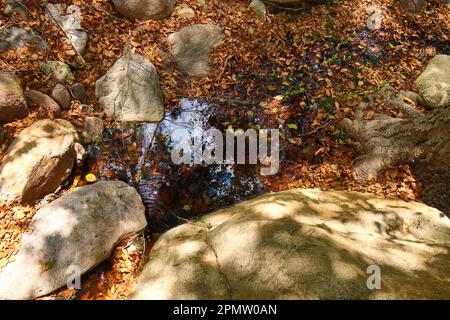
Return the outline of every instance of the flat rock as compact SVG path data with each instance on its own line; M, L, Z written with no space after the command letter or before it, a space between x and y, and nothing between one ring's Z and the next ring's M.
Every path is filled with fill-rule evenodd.
M133 298L138 299L358 299L447 299L450 295L450 281L448 269L450 262L450 220L440 211L420 203L378 198L370 194L299 189L276 193L269 193L208 215L199 220L171 229L160 237L151 250L148 261L138 279ZM374 267L380 267L381 283L380 290L370 286L375 283L368 278L374 273L367 271Z
M0 71L0 122L10 122L19 119L25 118L29 112L20 82L20 80L12 73Z
M174 8L176 0L113 0L113 3L117 11L122 15L126 17L131 19L146 20L152 19L157 20L161 20L166 18L170 15Z
M79 188L46 205L39 209L32 219L30 226L34 232L22 234L20 249L16 256L16 260L0 270L0 299L32 299L52 292L71 282L71 271L75 268L82 274L86 272L110 256L115 246L123 239L144 229L147 223L145 217L145 209L141 199L136 190L124 183L118 182L99 182L95 184Z
M170 48L170 52L175 60L175 62L182 72L191 77L198 78L208 75L210 72L209 59L209 55L212 48L220 43L224 39L224 35L220 26L201 24L197 24L185 27L179 31L172 34L167 38L168 47Z
M55 191L58 186L67 178L71 171L76 159L76 154L74 148L74 136L72 132L63 126L52 120L45 119L37 121L27 128L21 131L19 135L11 144L7 150L0 167L0 202L10 202L14 201L29 202L40 199L46 195Z
M129 54L116 61L112 68L102 77L96 81L95 93L101 106L107 114L124 122L157 122L163 119L164 113L163 99L156 67L143 56L133 54Z
M428 106L432 108L442 107L450 105L450 55L445 55L441 54L436 56L430 60L426 68L420 76L416 79L415 84L419 93L423 98Z

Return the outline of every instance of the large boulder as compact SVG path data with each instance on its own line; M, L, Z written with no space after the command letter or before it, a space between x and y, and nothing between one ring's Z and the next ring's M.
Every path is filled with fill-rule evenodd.
M113 3L117 11L122 15L128 18L133 19L146 20L151 19L160 20L166 18L170 15L174 8L176 0L113 0Z
M20 80L12 73L0 71L0 122L9 122L13 121L17 119L25 118L29 112L23 92L20 84Z
M45 119L37 121L27 128L21 131L19 135L11 144L7 150L0 167L0 201L8 202L15 201L30 202L41 198L50 193L54 192L61 182L68 177L73 167L76 158L76 154L74 148L74 134L65 127L52 120Z
M442 212L420 203L378 198L370 194L313 190L291 190L261 196L172 229L161 236L151 250L148 262L138 279L133 298L138 299L399 299L427 298L446 299L450 296L450 281L448 269L450 262L450 221ZM379 290L376 278L381 274L381 286Z
M180 31L171 34L167 39L168 47L170 48L170 52L180 70L188 76L198 78L208 75L210 73L209 56L211 49L222 41L224 37L222 30L219 26L202 24L197 24L182 28Z
M446 55L440 54L431 59L423 73L416 79L415 84L420 94L423 98L428 106L432 108L441 107L450 105L450 55Z
M0 270L0 299L28 299L38 297L49 293L71 282L72 271L76 270L83 274L110 256L113 249L121 240L130 235L141 231L146 227L145 209L141 199L136 190L122 182L100 182L95 184L79 188L72 192L67 194L38 210L31 222L32 233L23 233L20 249L16 256L16 260Z
M107 73L96 82L95 93L98 99L100 105L108 115L125 122L156 122L162 120L164 113L163 99L156 67L143 56L132 54L128 54L119 59Z

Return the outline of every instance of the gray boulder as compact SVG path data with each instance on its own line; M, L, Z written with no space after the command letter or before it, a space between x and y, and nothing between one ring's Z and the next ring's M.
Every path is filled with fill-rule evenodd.
M378 198L370 194L300 189L267 194L206 216L199 220L172 229L161 236L151 250L148 262L139 277L133 295L133 299L447 299L450 295L450 282L447 269L450 264L450 220L440 211L420 203ZM381 274L381 287L372 279L378 267Z
M442 107L450 105L450 55L442 55L437 55L432 59L431 59L423 73L416 79L415 84L419 93L423 98L428 106L432 108Z
M32 233L23 233L20 249L16 256L16 260L0 270L0 299L27 299L34 298L47 294L71 282L75 270L83 274L110 256L115 246L123 239L144 229L146 225L144 205L137 191L123 182L99 182L92 185L81 187L42 207L34 216L31 222Z
M20 82L20 80L12 73L0 71L0 122L10 122L19 119L25 118L29 112Z
M11 144L7 150L0 167L0 201L9 202L15 201L30 202L41 198L50 193L54 192L59 185L68 177L72 169L76 159L76 154L74 148L74 136L72 132L56 122L51 120L46 119L37 121L27 128L21 131L19 135Z
M117 11L122 15L126 17L131 19L146 20L150 19L161 20L166 18L170 15L174 8L176 0L113 0L113 3Z
M107 114L124 122L157 122L163 119L164 113L163 99L158 76L156 69L151 62L142 56L133 54L128 54L116 61L112 68L102 77L96 82L95 93L101 106Z
M212 48L220 43L224 39L224 35L220 26L201 24L197 24L185 27L179 31L172 34L167 38L168 47L170 48L170 52L175 60L175 62L182 72L191 77L198 78L208 75L210 72L209 59L209 55Z

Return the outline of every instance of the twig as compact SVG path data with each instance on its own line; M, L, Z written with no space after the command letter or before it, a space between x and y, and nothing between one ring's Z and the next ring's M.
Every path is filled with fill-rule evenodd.
M64 34L68 40L68 41L74 50L77 55L80 59L83 65L84 64L86 63L84 59L80 53L74 45L70 39L69 35L66 32L61 25L53 15L51 11L47 9L47 11L50 17L56 23L60 29Z
M301 136L304 137L305 137L312 134L328 125L329 124L331 123L331 120L328 121L324 124L307 133Z

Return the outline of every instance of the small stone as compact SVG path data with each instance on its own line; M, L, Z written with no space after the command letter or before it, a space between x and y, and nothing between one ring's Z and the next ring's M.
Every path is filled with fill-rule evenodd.
M147 20L149 19L160 20L167 18L172 12L175 6L175 0L113 0L114 7L120 14L130 19Z
M367 28L372 31L373 30L377 30L381 28L383 18L382 16L382 12L380 7L376 5L372 5L368 7L366 11L370 15L366 23Z
M181 5L175 9L175 14L181 18L190 19L196 16L194 10L187 5L185 4L183 4Z
M52 92L52 96L56 102L60 105L61 109L65 110L69 108L71 103L71 98L69 90L63 85L61 84L57 84L53 90Z
M94 112L94 109L92 105L84 104L80 104L79 109L80 107L80 111L85 112Z
M250 7L255 13L258 17L258 18L262 20L266 20L266 7L264 3L260 0L252 0Z
M48 61L46 62L41 64L40 68L43 74L46 75L52 74L59 82L64 83L68 81L72 81L76 79L75 78L71 71L69 66L66 64L60 61Z
M82 144L81 144L77 142L74 145L75 150L76 154L77 164L79 166L81 166L86 156L86 151Z
M199 6L202 11L206 11L208 10L208 6L206 2L206 0L198 0L198 4Z
M51 97L36 90L26 90L24 93L27 103L30 107L36 107L45 109L48 112L54 115L59 115L61 111L60 107L56 101L51 98Z
M86 117L85 119L83 135L84 141L86 143L100 142L102 140L102 136L104 128L104 125L102 119L95 117Z
M85 104L87 101L87 95L86 90L83 84L79 83L77 83L73 85L72 90L73 97L78 100L83 104Z
M174 59L179 69L186 75L192 78L200 78L209 75L211 71L209 63L209 56L211 49L221 43L224 38L224 33L220 27L216 25L200 24L196 24L182 28L180 31L170 34L167 39L167 43L170 48L170 52Z

